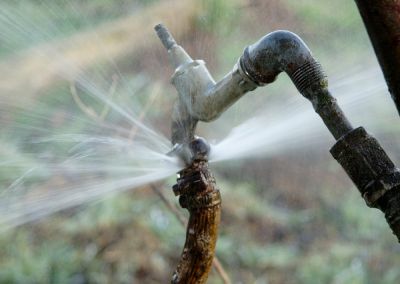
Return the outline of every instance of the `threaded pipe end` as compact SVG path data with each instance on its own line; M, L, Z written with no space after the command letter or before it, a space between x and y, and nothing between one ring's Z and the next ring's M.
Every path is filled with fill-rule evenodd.
M309 88L313 85L317 83L323 82L327 80L327 77L324 72L321 65L318 61L314 60L310 60L289 75L297 89L302 95Z

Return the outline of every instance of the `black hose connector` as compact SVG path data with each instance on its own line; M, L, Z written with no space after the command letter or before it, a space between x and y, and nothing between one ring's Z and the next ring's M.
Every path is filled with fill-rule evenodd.
M359 127L340 138L330 151L333 156L342 166L359 190L367 205L371 207L379 209L385 213L386 219L394 234L400 239L400 171L393 163L379 144L377 140L367 133L364 128Z

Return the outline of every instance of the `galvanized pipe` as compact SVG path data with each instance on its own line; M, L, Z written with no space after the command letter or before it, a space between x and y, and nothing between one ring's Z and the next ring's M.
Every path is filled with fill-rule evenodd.
M394 101L398 111L400 114L400 0L355 0L373 46L388 86L389 91Z

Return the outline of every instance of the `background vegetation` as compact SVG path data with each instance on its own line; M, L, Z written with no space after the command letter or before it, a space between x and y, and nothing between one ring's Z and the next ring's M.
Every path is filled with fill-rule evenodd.
M367 207L352 184L327 151L331 145L283 153L264 159L236 161L213 166L223 198L223 210L220 236L217 246L217 255L234 283L398 283L400 275L399 247L380 213ZM147 186L133 191L109 196L99 201L63 211L34 223L30 223L0 234L0 283L165 283L169 280L184 243L185 230L152 190ZM203 10L177 38L193 57L204 59L213 74L219 78L233 66L244 47L261 36L276 29L289 29L301 35L327 70L329 75L340 75L343 70L355 66L360 69L371 64L376 64L370 45L354 3L346 0L329 1L301 0L268 1L256 0L246 1L205 0ZM10 55L47 43L51 40L67 42L77 34L115 25L122 19L156 8L162 1L127 1L123 0L79 1L1 1L0 9L15 14L17 19L29 19L41 33L32 40L22 36L9 37L0 42L0 59L6 62ZM147 112L146 116L159 130L168 135L171 106L175 93L168 81L172 71L167 62L165 51L150 36L139 40L148 43L148 48L120 55L117 62L129 85L144 94L151 95L155 83L162 87L163 95ZM65 96L69 91L69 83L59 82L40 90L41 100L53 108L53 119L47 127L62 133L67 130L83 131L89 126L77 123L58 123L59 113L64 108L76 113L80 112L70 96ZM16 156L24 141L35 138L35 129L26 129L15 135L16 125L31 118L21 111L3 119L0 140L13 141L0 150L1 157ZM247 107L265 100L265 91L275 100L283 92L296 93L286 77L282 76L269 90L260 90L226 115L234 121L239 121L253 110ZM21 174L11 168L6 172L0 172L0 187L6 188ZM174 177L160 185L171 202L177 203L170 188L174 181ZM201 128L205 136L214 137L216 129L213 125ZM208 283L223 283L213 270ZM221 124L215 124L221 134L230 131ZM172 31L181 24L178 13ZM151 30L155 23L150 22L143 29ZM399 160L400 151L392 154L395 161ZM87 73L96 72L95 67L87 67ZM34 105L36 111L40 112L40 105ZM91 105L100 111L102 106ZM56 186L54 179L48 186ZM170 13L174 13L174 7L170 7ZM103 69L109 65L100 63Z

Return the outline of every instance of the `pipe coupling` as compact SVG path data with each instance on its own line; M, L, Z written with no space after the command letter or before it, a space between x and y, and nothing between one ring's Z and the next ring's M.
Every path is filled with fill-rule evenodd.
M367 133L363 127L359 127L340 138L330 151L334 158L340 163L359 190L366 203L369 207L373 207L381 209L380 202L381 198L389 192L400 188L400 172L389 158L376 139Z

